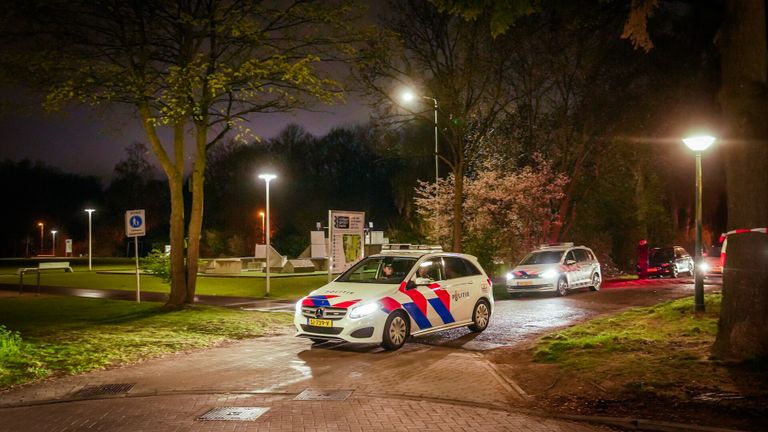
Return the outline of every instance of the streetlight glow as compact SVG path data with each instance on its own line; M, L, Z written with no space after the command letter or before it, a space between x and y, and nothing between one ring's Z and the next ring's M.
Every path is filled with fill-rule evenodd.
M435 144L434 148L435 170L435 184L437 184L439 177L439 158L438 135L438 102L436 98L421 95L421 99L426 99L432 101L434 105L434 138ZM406 90L401 93L400 98L404 103L410 103L420 96L417 96L412 90Z
M266 187L266 213L265 220L266 218L265 240L265 266L266 274L265 295L269 297L270 291L270 265L269 261L270 237L270 212L269 189L270 181L278 177L274 174L268 173L258 174L258 178L259 178L265 181Z
M702 167L701 159L702 157L702 152L711 146L717 138L707 135L688 136L682 140L689 149L695 151L695 180L696 184L695 199L695 223L696 227L695 236L695 265L696 265L694 277L694 310L697 312L705 312L704 293L704 285L703 281L704 273L704 267L700 264L703 262L702 257Z
M259 211L258 214L261 218L261 225L262 237L262 241L266 242L265 241L265 237L264 237L266 232L265 223L265 215L264 211Z
M692 150L697 151L703 151L708 148L715 142L716 138L711 136L705 135L701 135L697 136L693 136L682 139L686 146Z
M92 271L92 213L95 212L95 209L85 209L84 211L88 213L88 259L89 271Z
M56 254L55 249L56 241L55 243L56 238L57 230L51 230L52 238L52 255L55 256Z
M38 225L40 229L40 248L38 254L38 255L42 255L44 252L43 253L44 245L44 223L42 222L38 222L37 226Z

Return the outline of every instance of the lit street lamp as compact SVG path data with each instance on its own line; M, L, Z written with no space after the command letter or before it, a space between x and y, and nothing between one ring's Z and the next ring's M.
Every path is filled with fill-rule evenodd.
M40 228L40 244L39 255L43 255L44 241L44 222L40 222L37 224Z
M433 101L434 107L434 134L435 146L434 150L435 166L435 182L436 186L439 177L438 168L438 123L438 101L434 98L426 96L421 96L421 98L426 99ZM401 94L401 100L406 103L411 103L418 97L412 92L408 90Z
M695 210L696 233L695 242L695 263L696 267L694 279L694 292L695 312L701 312L705 311L703 281L704 273L701 265L702 259L702 180L701 153L713 144L716 139L715 137L703 135L684 138L683 141L687 147L696 152L696 187Z
M55 256L56 256L55 245L56 247L56 235L58 231L57 230L53 230L51 231L52 237L52 255Z
M258 175L258 177L266 182L266 216L265 240L266 281L265 294L268 297L270 293L270 265L269 260L270 238L270 212L269 189L270 181L278 177L274 174L265 174L267 173Z
M265 233L265 214L263 211L259 211L259 213L258 213L261 218L261 226L262 238L262 242L265 242L265 237L264 239Z
M88 259L89 271L93 270L92 269L92 214L96 209L84 209L88 214Z

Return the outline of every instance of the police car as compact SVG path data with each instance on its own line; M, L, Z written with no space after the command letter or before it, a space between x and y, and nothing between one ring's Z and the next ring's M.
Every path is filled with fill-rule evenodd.
M584 246L576 246L572 243L560 243L549 245L543 245L536 250L530 253L511 271L506 274L506 284L508 293L541 292L552 291L563 297L571 289L588 287L595 291L600 289L602 278L600 265L591 249Z
M481 332L487 327L493 308L492 282L472 255L442 252L441 247L394 244L385 246L381 253L364 258L330 283L310 293L296 304L294 323L297 330L296 336L308 338L317 343L331 340L358 343L376 343L391 351L400 348L408 337L428 334L442 330L465 326L474 332Z

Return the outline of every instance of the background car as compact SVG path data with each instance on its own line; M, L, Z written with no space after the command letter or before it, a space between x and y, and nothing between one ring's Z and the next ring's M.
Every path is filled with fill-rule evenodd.
M693 258L689 255L685 249L679 246L672 246L668 247L657 247L649 249L648 260L648 268L647 273L648 277L659 277L668 276L675 278L684 273L693 276L694 268L695 267Z
M602 278L601 267L592 250L584 246L576 246L572 243L560 243L549 245L543 245L530 253L511 271L507 273L506 278L507 291L512 294L531 292L554 292L562 296L566 295L569 290L587 287L596 291L600 289Z

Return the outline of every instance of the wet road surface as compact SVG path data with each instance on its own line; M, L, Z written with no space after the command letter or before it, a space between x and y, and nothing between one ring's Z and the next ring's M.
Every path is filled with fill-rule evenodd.
M566 297L558 297L551 294L527 294L508 300L497 300L489 327L482 333L476 334L463 327L417 338L413 338L408 342L476 350L487 350L522 343L534 336L573 324L600 315L617 313L632 307L653 305L664 301L693 295L693 278L681 278L679 279L657 279L607 282L603 288L597 292L586 290L570 292ZM706 279L705 284L705 292L719 291L721 287L719 279Z

